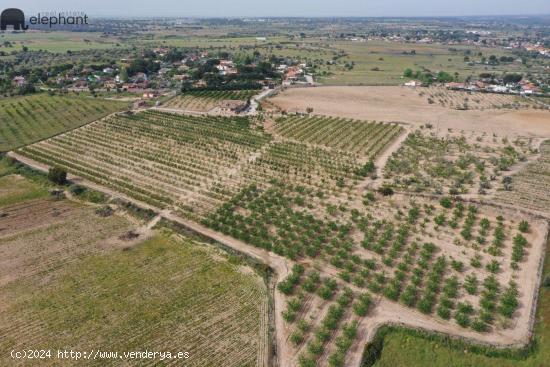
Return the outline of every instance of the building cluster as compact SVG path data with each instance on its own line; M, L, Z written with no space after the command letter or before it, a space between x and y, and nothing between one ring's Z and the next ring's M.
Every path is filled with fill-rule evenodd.
M445 88L452 90L458 90L476 92L483 92L498 93L528 95L536 95L541 93L541 89L528 80L523 80L516 83L499 84L489 81L485 81L477 80L479 81L461 83L455 82L445 83Z
M449 90L475 92L499 93L504 94L535 95L542 94L542 90L537 86L528 80L522 80L516 83L505 83L493 80L486 79L484 80L479 80L468 82L451 82L442 84ZM419 87L426 86L423 82L416 80L412 80L404 83L403 85L409 87Z
M77 92L95 91L100 92L118 91L122 92L143 93L144 98L155 98L157 92L165 92L184 86L191 88L212 88L211 81L221 84L228 81L236 81L253 88L254 83L273 88L282 80L286 85L311 82L312 78L306 78L306 64L301 64L290 58L283 58L276 60L270 60L271 71L264 72L265 68L255 70L265 61L259 58L235 61L229 54L220 59L206 51L179 51L174 58L174 48L157 48L143 52L140 56L122 58L110 65L94 66L77 66L59 71L57 75L48 75L47 79L35 80L32 84L43 89L59 89ZM19 88L29 83L27 75L18 75L12 78L12 87Z

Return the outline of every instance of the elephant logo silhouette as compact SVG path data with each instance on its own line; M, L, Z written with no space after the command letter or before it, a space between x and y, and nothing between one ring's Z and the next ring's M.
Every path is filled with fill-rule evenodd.
M13 26L13 30L26 30L29 28L25 24L25 17L23 11L19 9L15 8L9 8L1 12L0 19L0 30L6 30L8 25Z

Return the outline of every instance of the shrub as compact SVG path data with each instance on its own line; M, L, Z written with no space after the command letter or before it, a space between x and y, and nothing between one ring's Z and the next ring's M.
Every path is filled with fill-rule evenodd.
M59 167L51 167L48 172L48 179L52 182L58 185L62 185L66 184L67 180L67 172L63 169Z
M329 356L328 361L330 367L337 367L344 366L345 354L339 351L336 351Z
M298 330L293 333L292 333L290 337L290 341L296 346L302 343L304 339L304 334L299 330Z
M473 295L477 293L478 280L477 279L475 275L468 275L465 279L464 286L465 290L470 294Z
M440 200L440 205L445 208L450 209L452 206L452 202L451 198L447 197L445 197Z
M514 282L510 282L509 286L504 292L501 297L500 302L499 310L502 315L506 317L511 318L513 314L517 308L519 304L517 299L518 293L516 284Z
M449 320L450 318L450 309L446 307L443 306L439 306L437 310L437 312L438 316L446 320Z
M470 320L468 315L460 312L457 312L455 315L455 319L458 325L459 325L462 327L466 327L470 324Z
M526 220L522 220L519 224L519 226L518 227L521 232L525 233L529 231L529 224Z
M323 351L323 344L318 341L310 341L307 346L307 350L314 356L319 356Z
M316 362L313 358L307 357L303 355L300 355L298 359L298 363L300 367L316 367L317 363Z
M483 332L487 331L487 324L481 320L479 319L477 319L473 321L472 325L472 329L478 332Z
M105 203L108 199L108 197L104 194L98 191L96 191L86 190L83 196L82 196L84 199L96 204L103 203Z
M394 194L394 190L390 187L388 186L383 186L378 189L378 192L384 196L390 196Z
M74 184L69 187L69 192L74 195L78 196L82 194L86 191L86 188L83 186L75 184Z
M486 269L492 273L497 273L500 269L500 264L497 260L493 260L488 264L486 265Z
M371 160L355 171L356 175L363 177L365 177L375 172L376 168L373 161Z

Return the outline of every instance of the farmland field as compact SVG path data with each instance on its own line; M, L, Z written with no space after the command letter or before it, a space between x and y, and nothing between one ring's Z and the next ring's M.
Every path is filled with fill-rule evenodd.
M367 160L394 138L398 128L390 124L378 124L376 136L363 135L365 147L372 140L375 151L359 154L317 146L310 146L304 142L275 139L261 129L250 119L243 117L228 118L183 116L152 111L148 111L135 115L118 116L92 123L85 127L31 146L20 149L20 153L44 163L58 165L79 176L115 189L143 202L162 208L174 208L183 215L199 219L214 211L249 184L265 185L272 179L304 185L327 192L339 192L349 187L360 177L356 173Z
M460 110L479 109L477 110L492 109L499 109L506 108L510 109L531 108L536 108L537 104L532 102L528 99L517 96L504 94L486 93L458 91L449 90L443 86L433 86L429 88L422 88L418 89L419 96L424 97L430 103L438 103L442 106Z
M248 0L219 4L173 4L124 0L101 6L89 4L90 17L79 11L40 12L35 18L31 8L6 10L0 34L0 366L320 367L550 367L550 14L550 7L504 0L498 4L396 4L350 0L329 4L276 3L274 10ZM88 20L80 26L67 18L78 13ZM29 27L12 24L22 16Z
M453 366L462 367L473 366L496 367L537 367L546 366L550 358L550 288L542 287L540 291L534 334L536 348L524 357L513 358L499 357L489 357L480 353L472 353L450 345L444 340L434 340L429 337L422 337L400 330L390 332L384 338L384 346L380 358L373 366L378 367L404 366L417 367L431 366L438 367ZM544 269L546 276L550 276L550 252L546 252Z
M295 262L291 273L278 287L286 307L277 311L284 320L283 339L290 340L291 364L314 364L355 363L361 356L361 337L382 320L390 320L396 313L407 316L407 323L435 330L453 333L485 342L522 343L528 335L528 322L536 288L537 268L547 227L537 218L522 218L510 211L498 212L483 205L465 203L455 198L428 199L402 195L388 201L383 193L362 185L375 180L373 162L403 130L399 125L314 116L286 116L261 125L256 120L245 117L190 116L146 111L135 114L113 116L19 150L20 154L46 164L60 166L72 173L148 204L196 221L216 232ZM462 137L458 134L448 144L458 146L443 152L443 156L465 150L466 141L473 145L483 143L474 136ZM508 143L486 135L487 145L495 146L485 154L502 154ZM518 141L514 149L527 149L528 145ZM379 306L369 313L375 299ZM473 169L473 163L468 160L467 169ZM417 164L430 168L420 159Z
M329 120L323 116L307 118L297 116L288 118L279 118L277 126L277 132L285 137L294 139L313 144L328 146L342 150L346 150L370 157L374 157L385 147L387 143L393 140L402 130L398 125L390 125L382 123L369 123L362 121L358 121L334 118Z
M392 156L384 168L384 176L386 183L399 189L415 192L429 192L439 194L473 194L486 195L501 191L509 185L503 183L504 177L508 176L511 168L526 161L534 156L535 147L530 139L518 138L511 140L505 137L480 133L448 132L437 134L435 130L426 128L417 130L410 134L399 149Z
M45 94L38 95L0 99L0 151L5 151L43 139L83 125L114 112L127 108L127 104L115 101L99 99L70 97L52 96Z
M541 144L540 149L540 155L537 160L531 163L524 169L511 177L511 190L499 192L497 196L498 200L505 203L530 209L546 212L550 212L550 198L549 194L550 186L550 141L548 140Z
M348 87L325 86L314 88L296 88L287 90L268 100L283 111L305 113L308 108L313 108L314 113L321 115L362 120L393 122L402 122L418 127L428 123L442 130L452 129L456 131L474 131L505 136L514 136L518 135L532 137L550 136L550 126L548 122L548 111L533 108L525 109L492 108L480 109L473 109L465 111L436 103L430 104L426 95L420 96L421 92L429 92L429 88L413 88L392 86L376 87ZM488 94L480 94L479 98L490 98Z
M0 297L1 301L0 332L0 365L27 365L24 360L15 361L8 356L11 349L36 348L52 349L54 355L57 349L118 351L122 352L148 350L190 353L186 366L232 365L237 366L267 366L267 291L262 279L238 263L230 263L220 251L197 243L187 238L163 231L142 242L126 240L125 234L136 227L134 221L116 213L108 217L98 215L95 206L67 200L55 200L38 184L17 175L4 175L0 184L0 264ZM29 194L6 192L6 179L20 181L18 190ZM74 365L74 361L51 358L40 365ZM117 365L116 360L78 361L83 365Z
M186 92L171 99L163 105L164 107L187 110L204 112L210 110L218 105L219 102L223 100L239 100L246 101L259 92L255 90L242 90L238 91L192 91Z

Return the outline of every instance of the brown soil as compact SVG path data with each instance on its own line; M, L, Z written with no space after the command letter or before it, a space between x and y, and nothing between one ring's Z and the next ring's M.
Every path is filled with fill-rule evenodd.
M287 90L269 100L286 112L305 112L307 107L312 107L315 114L327 115L367 120L404 122L417 126L430 123L437 127L444 129L450 128L457 129L484 131L501 135L550 136L550 111L528 109L524 110L498 109L474 110L461 111L436 104L427 103L426 98L419 96L418 90L405 87L317 87L315 88L299 88Z

